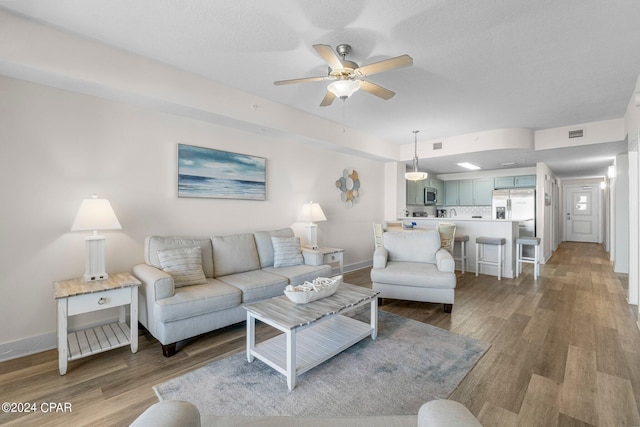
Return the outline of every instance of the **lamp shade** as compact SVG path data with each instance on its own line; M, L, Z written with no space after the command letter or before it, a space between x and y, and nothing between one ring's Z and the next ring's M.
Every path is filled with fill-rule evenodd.
M304 204L302 208L298 217L298 221L311 222L326 221L327 219L318 203L310 202Z
M356 91L360 89L360 85L357 81L351 80L338 80L328 85L327 90L333 93L338 97L342 99L345 99L352 95Z
M89 199L83 199L70 231L105 230L118 230L122 228L108 200L106 199L93 198Z

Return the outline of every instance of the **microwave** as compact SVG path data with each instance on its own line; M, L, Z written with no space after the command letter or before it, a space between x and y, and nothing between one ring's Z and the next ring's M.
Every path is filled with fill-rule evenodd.
M424 189L424 205L436 205L437 201L437 194L438 192L436 188L426 187Z

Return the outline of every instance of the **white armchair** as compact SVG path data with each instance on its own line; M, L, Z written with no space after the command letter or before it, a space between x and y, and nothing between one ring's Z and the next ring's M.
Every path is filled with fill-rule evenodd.
M452 256L446 249L441 248L440 235L437 230L414 230L410 231L386 231L382 237L383 245L375 250L373 258L373 267L371 271L372 288L380 292L379 297L386 298L438 303L443 303L445 313L450 313L454 302L454 293L456 285L455 264Z

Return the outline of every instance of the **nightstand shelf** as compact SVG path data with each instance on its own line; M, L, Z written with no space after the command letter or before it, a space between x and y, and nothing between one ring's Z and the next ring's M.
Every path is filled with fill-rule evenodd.
M69 352L68 359L69 361L78 359L109 350L130 345L131 341L130 327L125 323L114 322L110 324L98 326L93 328L67 333L67 340Z

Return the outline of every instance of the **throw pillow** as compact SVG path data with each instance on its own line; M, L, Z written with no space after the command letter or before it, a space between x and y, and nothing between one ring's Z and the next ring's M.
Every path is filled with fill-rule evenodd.
M201 284L206 284L207 280L203 271L202 264L201 248L198 245L197 247L160 250L156 251L163 271L167 272L173 277L175 286L178 287Z
M300 239L297 237L282 237L272 236L272 242L274 250L274 267L282 267L300 265L304 263L304 259L301 252Z

